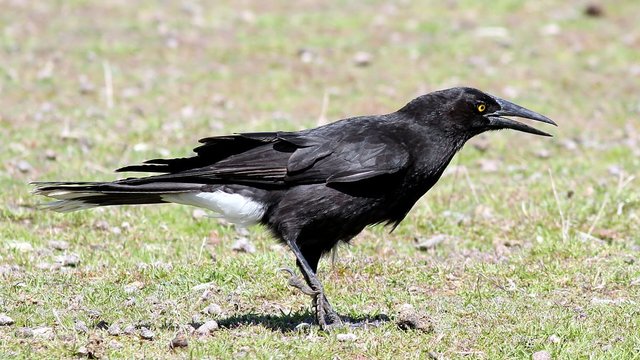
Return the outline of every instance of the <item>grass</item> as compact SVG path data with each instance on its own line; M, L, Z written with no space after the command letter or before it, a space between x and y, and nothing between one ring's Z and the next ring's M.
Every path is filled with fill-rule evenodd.
M114 358L398 358L527 358L544 349L557 359L594 358L637 359L640 348L639 278L640 142L638 91L640 34L636 25L639 6L634 0L605 3L603 17L586 17L583 1L493 2L296 2L96 2L91 1L6 2L0 15L0 136L0 204L0 310L16 322L0 328L0 353L3 358L72 358L84 346L93 355ZM110 169L160 156L186 156L200 137L249 130L299 129L349 116L393 111L418 94L456 85L471 85L510 99L549 116L561 124L550 140L509 132L488 134L466 146L438 185L421 200L394 233L374 226L338 250L336 263L325 259L320 270L330 299L341 315L358 320L381 320L379 326L322 333L315 326L298 332L294 326L312 320L308 299L287 287L279 268L293 266L293 257L258 228L248 234L258 251L241 254L230 249L239 235L233 227L194 215L192 209L176 206L107 209L62 215L34 210L28 180L104 180L117 178ZM216 319L222 328L205 337L189 336L189 347L171 350L168 342L190 323ZM395 322L404 303L431 317L433 332L399 330ZM156 334L151 342L134 335L110 336L98 323L147 327ZM437 234L447 234L448 240L425 252L415 248L415 240ZM371 53L371 64L356 67L352 59L358 51ZM75 267L55 265L72 253L81 259ZM53 249L50 240L68 242L67 250ZM337 333L354 333L355 341L339 341ZM219 314L201 313L210 304L220 305ZM76 329L79 321L86 323L88 332ZM23 327L37 332L25 337Z

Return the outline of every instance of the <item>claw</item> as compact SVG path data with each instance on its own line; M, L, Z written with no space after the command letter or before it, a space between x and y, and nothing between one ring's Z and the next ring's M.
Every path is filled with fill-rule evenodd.
M320 326L323 331L330 331L334 329L342 327L343 323L341 319L333 309L323 293L319 293L313 300L313 304L316 310L316 314L317 320Z
M310 296L314 296L318 293L311 289L300 277L296 276L292 270L288 268L282 268L278 271L283 271L289 273L290 277L289 278L288 285L298 289L305 294Z

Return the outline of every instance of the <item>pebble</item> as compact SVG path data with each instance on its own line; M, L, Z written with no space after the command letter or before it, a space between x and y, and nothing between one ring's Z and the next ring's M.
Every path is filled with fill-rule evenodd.
M540 351L536 352L532 355L532 359L535 360L551 360L552 358L550 353L546 351L542 350L544 351Z
M205 283L199 284L197 285L192 288L192 291L198 291L210 289L215 287L214 283L212 282L207 282L209 283Z
M70 254L63 255L56 258L56 261L64 266L71 267L76 267L80 262L80 256L74 253L70 253Z
M55 250L67 250L69 247L69 243L65 241L59 240L50 240L48 243L49 247Z
M125 293L130 294L137 292L144 287L144 283L143 283L139 281L135 281L131 283L124 286L124 289Z
M136 329L135 326L131 325L129 325L124 328L123 333L127 335L131 335L135 333Z
M75 330L76 330L83 333L88 333L89 331L89 330L85 322L81 320L77 320L74 325Z
M555 344L557 344L561 342L561 340L559 336L555 334L552 334L548 339L549 342Z
M353 61L356 66L363 67L368 66L372 63L373 59L373 57L370 53L362 51L358 51L355 55L354 54Z
M412 305L408 304L404 304L400 306L398 313L398 317L396 323L399 328L403 330L419 330L425 332L433 332L433 325L430 318L426 314L416 311Z
M170 348L187 347L188 345L188 340L186 335L182 333L178 333L171 341L170 344Z
M20 172L24 173L28 173L32 171L33 170L33 166L32 168L31 164L24 160L19 160L16 165L16 167Z
M108 346L113 349L119 349L123 348L123 344L118 341L114 339L113 339L109 341Z
M54 338L54 333L52 328L51 327L47 327L41 326L43 327L38 327L32 330L33 334L34 337L47 340L50 340Z
M76 356L77 355L80 357L88 357L89 355L89 351L86 346L80 346L76 352Z
M153 340L155 333L149 329L143 327L140 331L140 336L142 339L149 340Z
M113 323L107 330L108 334L112 336L117 336L121 335L122 331L122 330L119 324L117 323Z
M446 240L450 239L450 236L443 234L438 234L428 238L421 238L417 239L417 244L414 246L420 250L428 250L434 248L441 243L445 242Z
M196 331L197 335L202 336L206 336L210 335L213 331L217 330L219 326L217 322L213 320L208 320L210 321L207 321L199 327Z
M218 315L222 313L222 308L217 304L210 304L202 311L205 313L211 315Z
M19 338L30 338L34 336L33 331L33 330L27 327L20 327L22 328L18 328L15 332L15 336Z
M4 313L3 313L1 314L0 315L0 326L5 326L12 325L15 323L14 319L13 319Z
M357 337L355 334L351 333L340 333L342 334L337 334L336 337L338 341L349 342L354 341L358 338Z
M7 243L7 248L14 250L16 250L22 252L28 252L33 251L33 247L30 243L26 242L16 241L11 241Z
M239 252L254 253L256 250L254 245L245 237L239 237L232 246L232 250Z

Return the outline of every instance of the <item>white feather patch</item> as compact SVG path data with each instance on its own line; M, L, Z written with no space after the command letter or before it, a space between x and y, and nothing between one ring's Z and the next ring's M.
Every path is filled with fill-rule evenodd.
M221 191L215 192L183 193L161 195L164 201L204 208L213 211L229 222L245 226L252 225L258 223L264 214L265 210L265 205L238 194L232 194Z
M52 210L58 212L69 212L87 209L96 207L99 205L89 203L79 200L58 200L52 202L46 203L41 205L41 207L48 210Z

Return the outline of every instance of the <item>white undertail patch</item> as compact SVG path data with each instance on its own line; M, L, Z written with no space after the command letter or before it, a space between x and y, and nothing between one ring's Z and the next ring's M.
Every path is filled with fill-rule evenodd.
M76 192L61 190L52 190L48 191L36 191L37 194L47 196L58 200L46 203L40 205L41 208L58 212L69 212L87 209L96 207L100 205L90 203L82 200L75 200L78 198L86 198L94 196L96 197L101 195L99 193L91 192Z
M238 194L227 193L222 191L216 191L214 192L184 193L170 194L162 195L162 199L167 202L193 206L208 209L218 214L227 221L240 225L247 226L255 224L259 222L265 212L265 206L262 204L242 195Z

